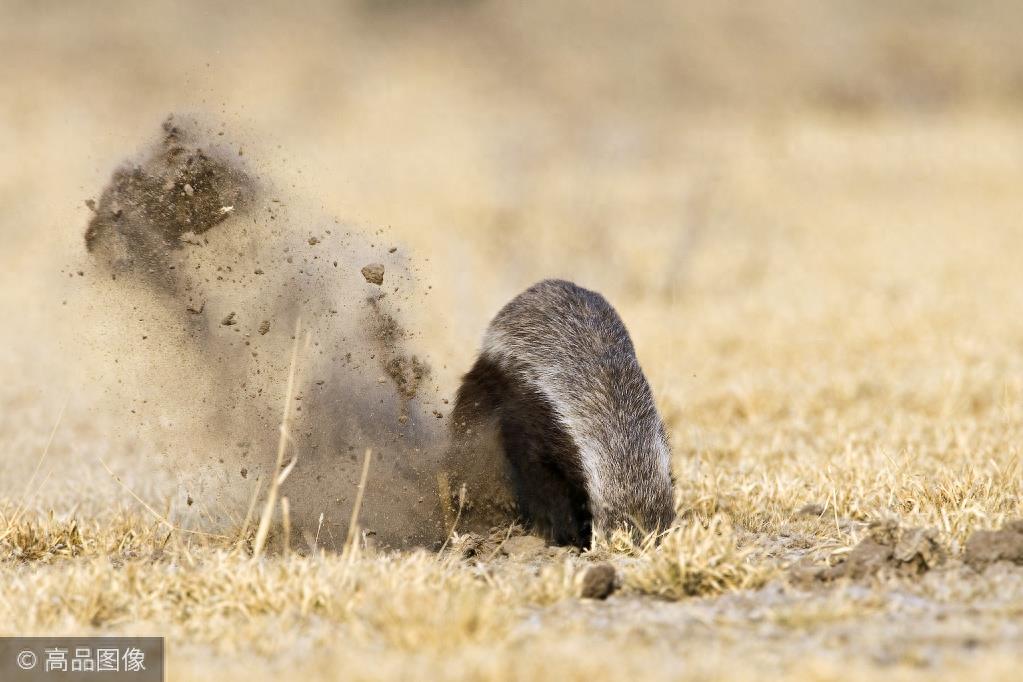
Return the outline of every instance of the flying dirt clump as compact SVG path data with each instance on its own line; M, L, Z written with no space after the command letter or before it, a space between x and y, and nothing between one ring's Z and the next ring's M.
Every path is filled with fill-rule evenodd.
M1009 562L1018 566L1023 566L1023 520L1016 520L1006 523L1001 530L987 531L977 531L970 536L965 545L963 558L965 563L977 570L982 570L991 564L999 562Z
M903 576L919 576L943 563L947 556L947 551L940 541L937 530L932 528L903 528L894 520L872 522L865 538L834 566L799 571L799 578L826 582L843 578L858 580L870 577L884 571L890 571Z
M385 269L383 265L379 263L373 263L362 267L361 272L366 281L372 284L378 285L382 285L384 276Z
M84 236L89 258L110 277L90 278L84 316L97 358L85 363L108 392L110 414L125 414L128 440L156 443L166 464L180 481L182 510L207 523L242 524L254 494L265 494L271 476L283 476L273 465L285 400L290 401L285 480L280 494L288 497L296 538L306 532L315 544L339 547L344 543L358 487L363 453L371 448L373 456L358 523L363 535L389 547L435 546L446 534L438 489L441 429L431 414L440 404L425 355L412 347L416 337L401 311L420 308L412 261L381 238L347 226L273 187L271 171L257 174L259 153L238 157L236 146L193 121L170 118L163 124L161 137L144 153L118 168L101 194ZM286 395L292 350L298 355L293 395ZM385 267L394 290L380 291ZM375 268L366 276L359 267L369 261Z
M236 211L242 212L253 201L256 188L251 177L243 170L206 150L189 145L173 117L168 117L162 125L163 136L155 150L144 163L127 163L116 170L97 202L89 202L95 213L85 232L86 249L115 269L143 269L156 279L166 274L168 253L183 246L182 240L187 234L200 235L224 221Z

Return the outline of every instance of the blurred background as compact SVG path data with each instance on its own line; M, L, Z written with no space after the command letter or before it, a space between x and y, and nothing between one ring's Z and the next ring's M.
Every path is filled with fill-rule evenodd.
M117 164L149 143L167 113L200 113L224 128L264 177L332 215L369 230L385 227L413 253L432 303L421 321L444 388L467 366L487 321L504 301L542 276L567 276L609 295L630 325L661 405L678 428L676 451L693 448L693 430L705 425L703 446L732 421L810 406L825 391L853 395L882 367L889 377L866 389L872 398L904 405L899 381L914 385L921 405L942 394L948 361L965 362L964 350L997 342L1013 363L1022 334L1005 310L1018 310L1023 116L1023 3L901 0L881 3L806 0L624 3L607 1L365 0L353 2L46 2L4 0L0 2L0 231L0 342L7 414L20 414L5 430L9 456L45 438L60 399L89 393L69 371L82 313L60 306L83 254L82 231L89 215L84 200L96 196Z

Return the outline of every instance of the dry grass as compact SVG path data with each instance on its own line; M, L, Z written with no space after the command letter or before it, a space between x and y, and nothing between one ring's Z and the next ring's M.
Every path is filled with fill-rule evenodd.
M712 595L731 590L753 589L761 586L778 571L768 563L755 563L751 560L752 548L740 549L728 521L715 515L706 526L697 521L672 529L661 538L659 544L642 549L640 563L626 575L626 584L641 593L671 599L681 599L688 596Z
M757 665L769 665L773 675L833 680L848 662L866 674L871 666L910 680L943 671L954 677L961 672L959 657L981 647L993 678L1005 672L1021 632L1015 623L1023 612L1023 575L1013 569L993 570L982 576L957 567L917 580L882 579L873 583L803 590L776 581L752 592L778 571L775 561L740 550L720 519L671 531L657 548L599 547L593 554L618 564L625 586L607 605L578 600L580 577L591 557L570 555L530 562L500 558L481 562L464 560L453 552L272 557L256 561L234 543L164 533L159 525L128 517L101 524L67 524L54 519L22 524L3 544L3 633L154 633L171 638L173 679L212 679L223 665L238 674L272 677L275 670L331 680L339 669L359 679L402 677L417 669L421 675L479 679L527 679L533 675L614 678L621 674L698 679L726 671L730 680L759 677ZM241 655L263 661L256 669L242 667Z
M151 3L117 12L70 9L39 14L30 3L8 7L0 75L13 94L0 103L0 233L4 240L0 284L0 634L161 634L169 637L170 679L655 679L1016 679L1023 657L1023 570L1000 566L979 575L958 561L969 534L1023 515L1023 321L1020 73L1012 2L887 9L795 2L782 13L738 3L663 3L655 17L595 3L592 14L530 3L433 3L426 13L321 4L288 18L257 3L247 10ZM449 394L490 314L513 294L540 276L563 275L604 291L624 315L671 432L681 522L657 543L610 537L589 553L511 559L495 551L464 559L459 538L445 552L381 554L357 545L343 556L306 552L304 538L292 538L293 553L253 557L254 528L226 538L181 530L185 516L171 501L175 485L153 464L158 444L138 441L131 416L110 411L123 396L80 341L91 312L61 306L77 285L84 206L117 161L171 109L214 110L228 121L266 174L335 214L369 226L391 225L433 289L416 325L433 354L437 382ZM866 533L869 522L889 518L936 529L951 552L948 564L917 579L892 576L808 587L786 579L789 565L841 558ZM582 574L595 560L615 564L623 587L606 603L578 599ZM201 531L207 499L197 494L188 529ZM48 453L34 473L65 400L68 407Z

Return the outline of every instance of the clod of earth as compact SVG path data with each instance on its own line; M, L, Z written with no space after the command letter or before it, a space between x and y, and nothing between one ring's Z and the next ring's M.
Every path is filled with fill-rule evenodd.
M172 264L168 254L181 247L186 242L185 235L200 235L226 219L236 208L249 206L255 191L254 183L245 172L225 162L212 148L201 148L192 143L170 116L163 124L164 135L157 150L142 162L128 163L118 169L97 202L89 206L94 213L85 234L86 248L115 269L136 271L167 287L173 279L166 272Z
M397 355L385 363L384 370L394 383L402 397L407 400L415 397L425 379L430 376L430 368L416 356Z
M912 576L920 575L944 562L948 552L940 542L937 530L933 528L903 528L893 521L872 522L867 536L841 561L833 566L815 570L804 576L821 581L828 581L842 578L861 579L875 575L883 570L892 570L901 575Z
M522 559L530 559L535 557L542 553L546 547L546 542L541 538L534 536L527 535L512 537L505 541L501 549L502 553L510 557Z
M365 266L361 269L361 273L367 282L376 285L382 285L385 271L383 264L377 263L372 263Z
M270 322L266 320L261 322L258 328L258 332L260 335L264 335L268 333L270 329Z
M609 597L617 588L617 574L615 568L607 562L597 564L589 568L583 576L581 592L581 598L604 600Z
M1005 524L1002 529L993 531L977 531L970 536L965 545L963 558L965 563L977 570L982 570L992 563L1006 561L1018 565L1023 565L1023 520L1015 520Z

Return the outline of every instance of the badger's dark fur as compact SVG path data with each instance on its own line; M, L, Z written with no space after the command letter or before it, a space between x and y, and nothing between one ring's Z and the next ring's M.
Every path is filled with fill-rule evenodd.
M664 429L626 328L612 306L599 294L561 280L543 280L516 297L497 314L486 332L479 357L460 385L452 415L454 471L461 471L468 493L468 519L484 525L498 512L514 512L559 544L589 545L592 531L608 532L620 527L650 531L668 526L674 518L674 500L669 448Z

